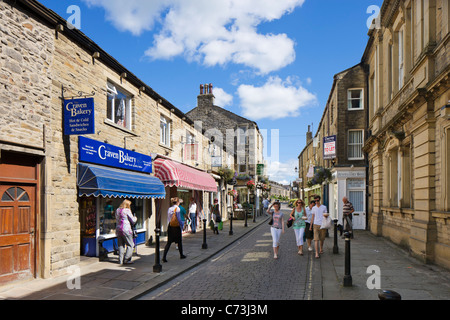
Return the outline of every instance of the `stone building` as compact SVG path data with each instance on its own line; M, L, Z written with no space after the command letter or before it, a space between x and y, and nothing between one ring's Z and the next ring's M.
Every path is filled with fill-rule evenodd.
M331 91L316 133L313 139L312 133L308 127L306 146L299 156L299 186L302 191L302 196L308 203L316 195L320 195L332 216L342 222L342 199L345 195L355 206L354 223L356 229L366 229L366 159L362 151L363 144L365 137L367 107L366 102L367 95L366 82L366 75L363 64L359 64L335 75ZM321 173L330 175L325 179L320 178Z
M370 212L370 229L374 234L385 237L410 250L411 254L424 261L450 267L450 153L450 89L449 78L450 70L449 37L450 5L448 0L406 0L400 1L386 0L383 4L378 18L369 32L370 37L361 62L369 66L368 82L369 86L369 135L363 147L369 158Z
M185 114L139 79L79 30L69 27L64 19L34 0L26 1L0 1L0 107L3 113L0 119L1 138L0 145L0 284L37 277L53 277L66 273L69 267L78 264L82 255L97 256L105 250L112 251L116 245L114 211L125 197L131 199L137 218L138 244L151 241L159 221L164 234L169 198L178 195L193 196L202 207L209 206L210 194L218 191L218 182L208 172L210 161L203 151L209 147L208 142ZM92 113L92 118L70 118L83 113ZM194 157L187 141L197 146L198 151ZM84 134L72 134L85 129L90 129ZM182 181L178 172L189 178ZM119 179L120 183L114 183L112 179Z
M227 167L233 169L237 175L236 184L234 187L239 193L239 201L242 203L247 201L247 188L246 183L251 180L258 184L258 177L264 176L264 170L258 173L258 165L264 167L263 152L263 137L256 122L249 120L218 106L214 105L214 97L212 84L200 85L200 93L197 98L197 107L185 114L196 123L196 127L204 132L204 136L210 139L211 145L222 162L215 165L217 167ZM260 190L256 192L256 204L259 204ZM227 154L227 158L223 157L220 153L224 150Z

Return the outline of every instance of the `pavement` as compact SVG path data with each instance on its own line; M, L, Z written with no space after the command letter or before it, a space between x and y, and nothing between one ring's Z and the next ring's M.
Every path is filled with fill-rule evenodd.
M250 217L245 228L243 220L233 220L233 235L229 235L230 226L228 221L224 222L224 229L216 236L208 227L206 243L208 248L203 249L203 229L195 234L183 234L183 246L186 259L181 259L173 243L170 249L166 263L161 262L162 268L160 273L152 272L155 261L155 247L142 245L137 247L137 254L133 256L133 264L124 266L118 264L118 257L110 253L107 260L101 261L97 258L82 257L80 263L72 269L72 274L49 279L36 279L21 283L0 287L0 300L130 300L138 298L147 292L162 286L183 273L196 267L231 245L262 224L267 224L268 218L264 215L256 218L256 223ZM413 258L404 250L386 239L375 236L368 231L356 230L354 239L350 240L350 273L352 280L352 286L346 288L343 284L345 272L345 240L337 236L338 254L333 254L334 236L332 229L329 236L325 241L324 252L320 259L311 259L311 277L306 298L313 300L378 300L378 293L382 290L392 290L400 294L403 300L450 300L450 271L434 265L424 264ZM165 242L162 238L161 243L161 259Z

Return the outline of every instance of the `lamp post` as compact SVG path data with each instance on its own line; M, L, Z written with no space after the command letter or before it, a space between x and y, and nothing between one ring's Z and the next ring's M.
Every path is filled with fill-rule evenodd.
M343 281L344 288L345 287L351 287L352 285L351 267L350 260L350 238L351 236L349 232L345 232L344 237L345 235L345 275Z

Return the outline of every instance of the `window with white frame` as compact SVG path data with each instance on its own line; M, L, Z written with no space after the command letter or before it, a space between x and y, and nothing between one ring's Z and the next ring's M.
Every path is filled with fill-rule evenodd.
M348 110L361 110L364 108L363 99L363 89L349 89L348 92Z
M170 135L170 129L171 125L170 120L165 117L161 115L160 118L160 143L165 146L168 147L170 147L171 136Z
M131 104L132 96L128 94L118 87L108 81L107 86L107 118L115 124L125 128L131 130Z
M349 130L348 133L348 159L351 160L358 160L363 159L363 153L362 149L363 145L363 130Z

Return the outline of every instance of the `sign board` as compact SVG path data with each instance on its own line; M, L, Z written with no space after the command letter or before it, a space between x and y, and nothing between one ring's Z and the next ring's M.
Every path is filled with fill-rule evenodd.
M94 134L95 132L94 98L80 98L76 99L64 100L64 135L75 135Z
M332 159L336 158L336 135L332 135L334 136L328 136L323 138L323 158L326 159Z
M151 173L152 171L152 161L151 156L146 155L94 140L80 136L79 139L79 161L94 163L118 168L131 170L140 172Z
M264 175L264 164L257 164L257 175L260 176Z

